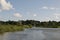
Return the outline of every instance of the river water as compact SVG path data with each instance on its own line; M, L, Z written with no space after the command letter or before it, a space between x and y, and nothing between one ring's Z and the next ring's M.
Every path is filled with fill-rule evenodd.
M17 32L12 32L6 33L2 35L0 35L0 40L60 40L60 29L56 28L39 28L35 29L37 28L33 29L34 28L30 29L27 29L23 31Z

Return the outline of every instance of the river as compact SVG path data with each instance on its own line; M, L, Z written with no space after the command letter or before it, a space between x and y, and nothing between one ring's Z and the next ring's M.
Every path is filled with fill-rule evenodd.
M17 32L9 32L2 35L0 35L0 40L60 40L60 29L56 28L30 28L32 29L27 29L23 31Z

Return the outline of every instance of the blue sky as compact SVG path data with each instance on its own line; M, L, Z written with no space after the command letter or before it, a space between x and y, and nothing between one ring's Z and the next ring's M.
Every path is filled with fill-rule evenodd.
M0 0L0 20L5 20L3 21L10 20L27 20L28 19L29 20L33 20L46 21L52 20L56 21L60 21L60 0Z

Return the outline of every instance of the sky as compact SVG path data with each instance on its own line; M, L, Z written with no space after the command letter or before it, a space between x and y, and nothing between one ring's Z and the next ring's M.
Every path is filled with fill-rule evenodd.
M0 20L6 21L9 20L34 20L43 21L47 21L51 20L52 21L60 21L60 0L0 0Z

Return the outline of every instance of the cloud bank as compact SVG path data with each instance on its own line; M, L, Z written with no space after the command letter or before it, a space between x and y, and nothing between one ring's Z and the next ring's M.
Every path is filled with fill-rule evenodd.
M14 13L13 16L21 18L19 17L21 17L23 16L19 13Z
M39 9L44 9L55 10L60 9L60 8L52 7L44 6L41 8Z
M9 10L14 9L12 4L11 3L6 1L7 0L0 0L0 6L1 4L0 8L0 12L2 10Z

